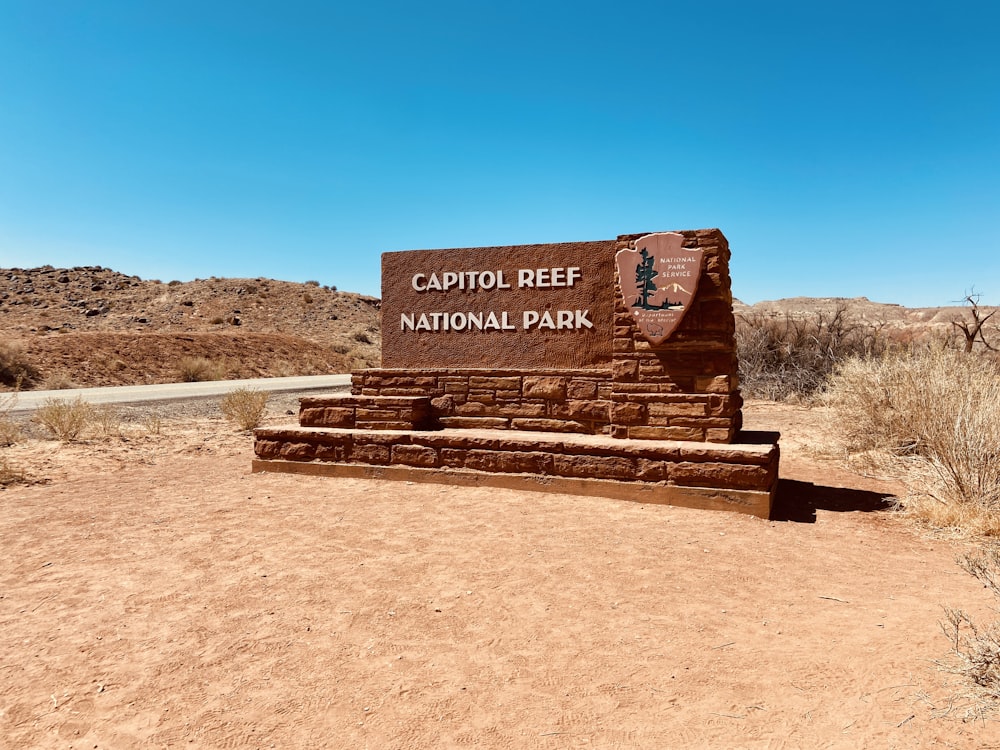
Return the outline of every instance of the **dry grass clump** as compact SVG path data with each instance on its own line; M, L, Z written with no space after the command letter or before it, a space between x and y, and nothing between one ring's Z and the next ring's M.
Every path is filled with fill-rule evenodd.
M35 410L32 420L43 427L57 439L64 442L70 442L78 439L94 418L94 408L79 396L71 401L49 398Z
M238 388L226 394L221 401L220 408L227 419L246 431L256 428L261 422L264 415L269 394L266 392L251 388Z
M183 382L198 382L224 380L225 375L225 369L223 365L205 357L182 357L178 363L179 374Z
M27 475L10 462L5 456L0 456L0 489L17 484L25 484L29 482Z
M99 437L108 438L117 438L122 436L123 422L121 415L118 410L111 406L107 405L103 405L92 410L91 416L89 422L90 427Z
M66 390L74 387L74 384L68 375L64 373L54 373L47 376L41 383L41 390Z
M27 359L23 349L19 344L11 342L0 342L0 385L6 386L17 389L31 387L39 377L39 372Z
M904 508L936 527L949 527L973 533L1000 534L1000 368L992 359L938 347L864 360L854 359L843 363L830 380L826 401L833 408L835 424L847 453L864 468L900 477L910 490L903 502Z
M17 397L17 393L11 394L0 394L0 447L8 447L19 441L22 435L22 430L20 424L10 417L10 413L16 403Z
M810 317L772 316L760 313L751 313L737 316L736 339L741 387L745 396L776 401L809 399L823 389L827 379L839 363L851 358L869 358L881 355L894 345L881 325L849 317L847 306L840 306L832 314L816 313Z
M966 693L960 697L966 699L970 714L980 716L995 709L1000 701L1000 623L994 622L979 626L966 612L959 609L945 608L946 619L941 628L952 643L953 662L941 665L945 670L962 677ZM1000 596L1000 548L992 546L958 559L960 566L983 583L996 596Z

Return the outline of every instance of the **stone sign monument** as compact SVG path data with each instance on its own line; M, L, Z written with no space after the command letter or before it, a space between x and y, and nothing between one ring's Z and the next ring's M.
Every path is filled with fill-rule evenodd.
M254 471L280 471L543 490L769 515L778 476L778 434L743 432L727 242L717 229L621 236L608 241L384 253L382 260L382 367L353 372L352 395L302 398L298 426L256 430Z

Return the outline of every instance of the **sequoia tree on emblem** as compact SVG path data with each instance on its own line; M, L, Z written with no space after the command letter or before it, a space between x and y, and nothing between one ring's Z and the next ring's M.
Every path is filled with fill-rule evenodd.
M635 241L634 247L619 251L616 256L621 292L626 309L633 315L644 338L654 345L662 343L675 331L693 299L701 273L703 250L683 248L684 236L677 233L657 233L645 236Z

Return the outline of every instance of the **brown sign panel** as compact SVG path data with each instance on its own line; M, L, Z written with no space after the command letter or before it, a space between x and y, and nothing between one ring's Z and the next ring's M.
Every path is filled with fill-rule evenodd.
M695 293L701 273L703 251L699 249L687 249L683 247L684 237L676 233L657 233L644 236L634 242L634 248L619 251L616 256L621 290L626 309L633 315L642 334L652 345L660 344L674 332L688 308Z
M579 368L607 366L612 359L614 274L614 240L607 241L383 253L382 258L382 367L391 368L491 367L496 368Z

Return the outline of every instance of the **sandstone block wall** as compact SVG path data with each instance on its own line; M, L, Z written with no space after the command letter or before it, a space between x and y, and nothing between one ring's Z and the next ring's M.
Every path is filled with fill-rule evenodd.
M370 369L352 373L352 397L430 397L432 417L440 427L505 429L593 434L610 432L611 418L611 371L606 369L511 370L501 369Z
M329 429L269 428L257 430L256 452L259 459L299 462L332 462L380 466L399 465L425 469L471 470L476 472L529 474L552 477L579 478L683 486L771 492L778 470L778 448L771 435L757 435L758 442L746 445L701 447L660 441L618 441L605 436L566 435L562 436L474 433L465 430L368 432Z

